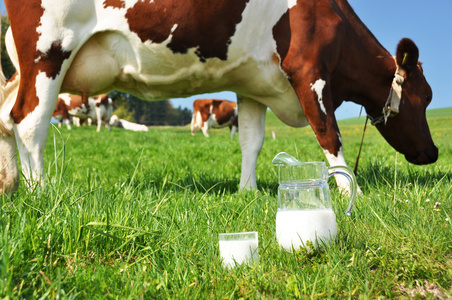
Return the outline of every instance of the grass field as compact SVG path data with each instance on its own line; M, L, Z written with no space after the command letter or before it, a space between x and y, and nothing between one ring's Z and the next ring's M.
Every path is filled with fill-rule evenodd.
M208 140L199 133L191 138L188 128L152 128L146 133L130 132L115 128L110 132L96 133L95 128L51 129L45 154L47 177L47 188L27 193L21 189L12 197L0 196L0 297L14 299L249 299L345 298L362 299L410 297L449 299L452 295L452 109L429 111L432 135L441 152L436 164L424 166L411 165L388 145L373 127L368 126L357 176L363 195L359 196L351 216L345 216L346 199L337 192L334 182L329 181L338 224L338 235L335 243L323 251L287 253L279 249L275 236L275 220L277 200L277 170L270 162L279 151L285 151L304 161L324 160L323 154L310 128L295 129L281 124L270 111L267 115L266 139L257 165L258 191L238 192L241 158L238 138L230 139L228 130L212 130ZM259 259L257 264L240 266L231 270L223 268L219 257L218 238L220 232L259 231ZM340 121L348 164L353 168L360 142L365 118ZM272 140L272 130L278 138Z

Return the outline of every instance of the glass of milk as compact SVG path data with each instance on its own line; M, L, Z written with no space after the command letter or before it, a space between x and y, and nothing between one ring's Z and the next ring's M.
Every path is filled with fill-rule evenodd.
M231 268L239 264L253 262L257 262L259 257L258 248L258 232L243 232L239 233L219 233L219 246L220 254L222 258L223 262L223 266Z
M352 171L346 166L327 167L324 162L302 162L282 151L271 162L279 167L278 207L276 217L276 237L281 248L290 251L297 250L301 247L307 248L311 245L317 248L334 241L337 234L336 216L332 208L327 180L332 175L342 175L346 177L349 183L350 202L346 212L349 216L353 207L357 190L356 180Z

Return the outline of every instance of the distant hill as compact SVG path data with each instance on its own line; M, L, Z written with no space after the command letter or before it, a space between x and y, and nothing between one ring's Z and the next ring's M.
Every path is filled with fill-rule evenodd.
M427 118L429 119L447 117L452 117L452 107L447 108L435 109L427 110ZM364 124L366 119L366 115L364 111L361 117L358 117L341 120L338 121L339 126L348 125L359 125ZM275 126L273 127L287 126L277 118L271 110L267 110L266 121L267 126Z
M427 110L427 118L442 117L451 117L452 115L452 107L448 107L450 108L445 108L437 109Z
M448 107L450 108L444 108L427 110L427 118L429 119L433 118L446 117L452 117L452 107ZM337 121L339 125L355 125L364 124L366 117L365 113L360 117L353 118L341 120Z

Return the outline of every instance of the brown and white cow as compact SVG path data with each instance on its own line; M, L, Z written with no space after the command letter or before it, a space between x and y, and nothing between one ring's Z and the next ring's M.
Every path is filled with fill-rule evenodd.
M194 135L197 129L201 129L205 137L209 137L208 128L220 128L229 127L231 131L231 137L234 137L238 128L238 111L236 102L227 100L211 99L196 99L193 103L193 116L191 122L191 135Z
M52 116L58 120L60 128L63 120L65 121L69 130L71 129L69 122L69 116L71 116L84 120L90 119L97 123L97 132L100 132L103 122L109 131L110 129L110 121L113 111L113 100L106 94L104 94L88 98L88 105L83 104L82 96L65 93L59 95L56 107Z
M438 152L430 133L425 114L426 108L432 99L432 92L418 64L419 50L410 39L401 39L394 57L384 48L360 20L346 0L322 0L312 1L290 0L217 0L213 6L209 1L177 0L157 1L123 0L4 0L13 36L7 38L8 51L20 75L20 87L3 95L0 114L2 130L0 167L3 171L0 186L10 187L17 176L16 160L10 158L17 145L26 182L42 181L44 174L43 150L46 142L50 120L60 92L96 95L115 89L126 91L149 100L176 98L197 94L228 90L237 93L240 126L239 139L242 152L242 169L240 188L256 188L255 166L264 140L265 113L268 107L286 124L297 127L310 125L331 165L345 165L342 141L334 111L345 99L363 105L384 138L409 161L416 164L428 164L437 161Z
M59 97L57 101L56 107L52 116L57 120L58 120L58 127L61 128L64 121L69 131L71 128L68 110L66 103Z

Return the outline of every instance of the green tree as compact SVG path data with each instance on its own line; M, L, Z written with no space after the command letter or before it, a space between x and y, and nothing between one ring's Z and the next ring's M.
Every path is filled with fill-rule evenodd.
M188 109L174 108L169 100L153 101L145 101L135 96L125 93L116 91L109 94L114 100L115 109L114 114L118 115L118 117L126 120L150 126L160 125L179 126L189 124L193 113Z
M127 94L116 91L114 91L110 93L110 97L115 100L114 101L114 106L115 108L113 114L117 115L120 119L123 119L128 121L135 122L134 115L134 114L129 108L129 106L126 99Z

